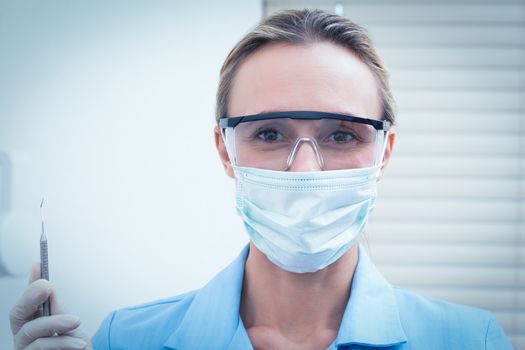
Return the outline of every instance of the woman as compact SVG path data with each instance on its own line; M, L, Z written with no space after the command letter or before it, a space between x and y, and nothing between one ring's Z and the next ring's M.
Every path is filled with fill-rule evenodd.
M235 261L201 289L169 299L115 311L108 316L92 340L94 349L344 349L348 348L431 349L511 349L510 344L490 312L429 299L390 286L378 272L358 241L365 228L376 199L376 185L391 156L395 139L395 117L387 74L365 30L345 18L319 11L304 10L282 12L267 19L238 43L223 64L217 100L216 146L226 174L237 181L237 212L244 222L250 243ZM90 343L78 328L79 318L63 314L55 307L54 316L34 319L34 309L50 296L53 304L54 292L44 280L32 283L10 316L17 348L87 348Z

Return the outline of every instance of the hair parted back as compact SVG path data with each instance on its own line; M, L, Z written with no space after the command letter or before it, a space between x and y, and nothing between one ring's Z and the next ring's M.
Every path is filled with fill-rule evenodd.
M390 90L388 73L374 47L366 29L344 17L316 9L306 9L302 10L287 10L279 12L265 19L252 31L245 36L230 52L221 68L219 85L216 98L216 119L229 115L228 109L232 85L235 75L243 61L249 56L266 45L273 43L304 44L319 42L330 42L347 48L357 55L371 70L376 79L378 90L382 105L382 119L395 124L395 109L393 96Z

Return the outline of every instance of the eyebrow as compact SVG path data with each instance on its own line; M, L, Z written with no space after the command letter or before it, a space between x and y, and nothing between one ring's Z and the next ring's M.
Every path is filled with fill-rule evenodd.
M354 113L347 110L329 110L331 111L325 110L317 110L309 109L304 111L316 111L326 113L330 113L346 115L353 116L362 116L358 113ZM281 112L302 111L304 110L301 109L289 109L285 110L281 109L264 109L253 114L263 114ZM372 119L376 119L374 118L369 118Z

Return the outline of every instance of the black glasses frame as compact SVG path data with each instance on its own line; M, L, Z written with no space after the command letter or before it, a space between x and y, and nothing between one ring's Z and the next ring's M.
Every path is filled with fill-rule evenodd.
M273 112L242 116L232 117L221 117L219 120L219 125L222 129L230 127L234 127L243 122L271 119L285 118L307 120L317 120L327 118L354 122L371 125L377 130L389 131L391 124L389 121L364 118L351 115L314 111L283 111L281 112Z

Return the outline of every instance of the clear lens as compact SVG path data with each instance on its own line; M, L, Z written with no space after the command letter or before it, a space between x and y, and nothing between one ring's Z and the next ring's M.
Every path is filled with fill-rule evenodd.
M371 125L355 122L334 119L306 120L283 118L276 118L238 123L233 133L236 158L237 165L274 170L287 170L295 162L302 161L301 151L308 156L315 157L316 161L321 162L320 167L324 170L350 169L368 167L374 165L377 148L382 146L382 142L378 142L378 137L385 132L378 131Z

